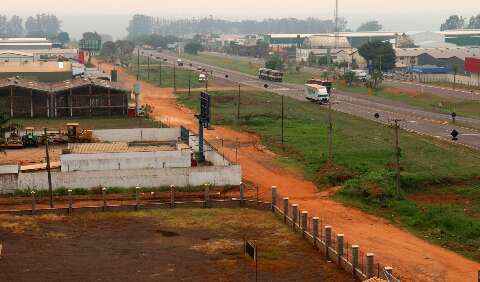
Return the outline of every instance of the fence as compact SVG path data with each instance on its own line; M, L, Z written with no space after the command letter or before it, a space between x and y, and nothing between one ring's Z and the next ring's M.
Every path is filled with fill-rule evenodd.
M415 81L423 83L445 83L454 84L454 83L463 85L471 87L476 87L480 88L480 74L473 74L470 76L459 75L447 74L414 74L410 75L407 74L403 75L399 75L394 78L407 81Z
M315 246L326 259L332 261L340 266L345 270L352 273L355 278L362 280L368 279L376 276L389 281L400 281L400 279L394 276L392 267L387 266L375 261L375 255L372 253L364 253L358 245L353 244L345 239L344 234L338 234L333 230L332 226L328 225L324 220L318 217L314 217L306 211L302 211L298 205L290 202L288 197L284 197L277 193L276 187L272 187L272 211L284 221L295 232L301 233L303 237Z
M212 191L210 185L206 184L201 192L178 192L176 187L171 186L168 192L164 192L163 197L155 197L155 192L143 191L141 187L136 187L131 197L125 197L120 205L117 200L108 197L108 189L101 188L101 197L97 198L96 205L83 205L75 202L71 189L67 192L66 201L56 208L38 207L37 191L30 191L31 209L0 210L0 214L26 215L49 214L70 214L85 212L130 211L183 207L188 208L221 208L244 207L255 208L263 210L270 210L295 232L299 233L316 248L328 260L337 264L356 278L362 280L374 277L382 278L390 282L400 282L399 278L394 276L392 267L382 265L374 260L375 255L371 253L364 253L359 247L346 240L343 234L338 234L322 219L318 217L313 217L306 211L302 211L298 205L290 202L289 198L280 196L275 187L260 193L258 187L247 186L242 184L237 187L233 187L227 191L223 190L223 195L217 191ZM259 201L271 192L272 202Z

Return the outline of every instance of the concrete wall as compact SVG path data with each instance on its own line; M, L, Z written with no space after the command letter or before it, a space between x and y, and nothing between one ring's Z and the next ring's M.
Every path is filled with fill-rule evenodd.
M208 144L204 143L204 145L205 159L213 164L213 165L218 166L228 166L232 164L221 154ZM194 135L190 135L190 138L189 143L192 148L195 152L198 152L199 148L198 143L198 136Z
M100 142L124 142L147 141L165 142L172 141L176 141L180 136L180 128L142 128L138 129L117 129L97 130L93 130L94 138L98 138Z
M4 174L0 175L0 194L5 193L9 193L14 192L17 187L18 177L18 175L16 174Z
M126 153L110 153L88 154L69 154L61 155L61 168L62 172L77 171L97 171L120 170L143 169L148 169L171 168L171 167L182 168L191 167L191 150L183 150L181 151L140 152Z
M135 170L97 171L83 172L85 171L69 172L52 172L52 183L54 189L63 188L93 188L101 186L127 188L138 186L147 187L156 187L174 185L178 187L195 186L199 186L206 183L210 183L216 186L238 185L241 181L241 170L240 166L230 166L226 167L206 167L184 168L149 169ZM48 189L47 172L37 172L35 173L20 173L18 176L18 182L17 189L33 189L44 190ZM3 178L0 179L2 185L1 193L3 188Z
M0 175L5 174L17 174L19 171L19 165L0 165Z
M471 74L471 76L457 75L455 78L453 74L414 74L412 75L406 75L404 79L412 79L415 81L424 83L441 82L454 83L455 80L457 84L460 84L475 87L480 87L480 74Z

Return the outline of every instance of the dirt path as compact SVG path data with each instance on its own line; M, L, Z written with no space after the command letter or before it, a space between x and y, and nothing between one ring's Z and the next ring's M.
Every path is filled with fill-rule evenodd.
M345 234L346 240L353 244L359 244L363 252L373 252L382 264L395 266L394 272L400 275L403 281L477 281L477 272L480 268L480 264L467 259L452 252L426 242L405 231L393 226L385 220L343 205L328 198L327 194L319 192L313 183L305 180L300 176L270 163L275 155L259 146L260 140L258 136L221 127L206 132L206 139L214 145L219 143L217 137L224 139L226 144L233 144L238 140L241 144L239 152L239 161L242 166L243 178L259 185L261 193L269 200L269 190L272 185L278 186L281 195L287 196L303 210L307 210L312 215L318 216L333 226L335 232ZM196 121L192 111L177 104L171 89L162 89L143 82L142 103L147 103L154 106L154 116L163 122L167 121L172 126L178 126L182 125L196 132ZM130 89L134 82L134 77L126 75L123 71L119 71L120 78ZM235 159L235 152L232 146L226 146L218 149L223 152L231 159ZM107 64L101 67L108 68Z

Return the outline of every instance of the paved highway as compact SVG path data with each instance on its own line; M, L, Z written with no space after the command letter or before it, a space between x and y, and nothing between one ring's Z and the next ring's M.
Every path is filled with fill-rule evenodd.
M460 133L459 140L453 142L476 150L480 150L480 131L466 127L465 126L475 126L480 127L480 120L457 117L457 123L466 125L464 126L456 125L451 124L451 117L448 115L429 112L420 110L405 104L391 101L377 97L364 96L360 97L356 94L334 91L332 108L337 111L353 115L359 117L387 124L393 119L402 119L401 126L404 130L422 135L434 137L445 141L452 142L450 134L454 128ZM301 100L305 100L305 96L302 84L298 85L286 83L278 83L260 80L257 77L234 71L213 65L182 59L185 64L183 68L188 68L195 69L200 66L212 72L214 76L224 78L228 75L228 80L255 88L264 90L296 99ZM169 63L174 64L177 58L175 54L169 53L143 50L144 55L148 56L159 57L167 59ZM379 113L381 118L377 119L374 118L374 113ZM264 84L268 84L268 89L264 88ZM192 63L192 67L188 66Z

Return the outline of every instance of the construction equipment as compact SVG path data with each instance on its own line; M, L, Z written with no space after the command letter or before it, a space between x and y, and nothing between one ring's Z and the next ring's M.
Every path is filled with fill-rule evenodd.
M6 147L10 149L23 148L23 146L22 139L18 133L18 129L14 129L10 134L8 138L7 136L6 143Z
M34 128L32 127L26 127L25 129L25 133L22 137L22 142L24 147L38 147L39 144L37 135L35 135Z
M94 141L93 136L93 131L88 129L84 129L80 130L79 128L79 124L77 123L67 123L67 132L68 142L71 143L91 143Z

